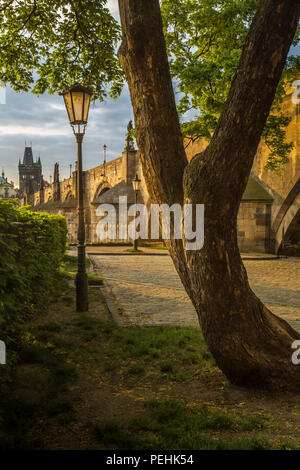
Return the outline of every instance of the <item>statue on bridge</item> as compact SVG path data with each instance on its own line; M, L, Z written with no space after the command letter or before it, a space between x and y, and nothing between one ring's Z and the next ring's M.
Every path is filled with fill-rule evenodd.
M127 135L126 140L128 148L129 151L134 150L135 150L134 146L134 142L133 133L134 129L133 127L132 120L130 120L127 127Z

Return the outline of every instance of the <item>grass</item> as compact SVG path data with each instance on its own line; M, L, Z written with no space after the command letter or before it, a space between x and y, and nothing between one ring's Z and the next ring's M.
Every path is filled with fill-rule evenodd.
M67 255L65 255L63 261L61 268L68 274L73 272L77 272L78 261L77 256ZM90 261L87 257L86 259L86 268L89 269L90 267Z
M135 250L134 248L130 248L125 250L124 251L124 252L133 253L142 253L143 251L138 248Z
M60 270L61 275L68 279L75 280L78 267L78 260L77 256L65 255ZM92 267L91 262L87 256L86 261L86 267L88 278L89 285L103 285L103 278L91 271ZM69 295L68 295L61 299L68 304L72 303L72 300Z
M220 434L223 431L233 430L238 432L243 422L235 416L214 410L210 411L202 405L187 406L179 400L170 399L165 401L151 400L144 403L145 413L129 422L127 428L116 422L112 422L101 425L97 424L92 426L91 430L95 438L101 443L107 445L117 445L121 449L145 449L178 450L182 449L205 450L222 450L233 449L248 450L269 449L273 446L267 439L254 436L241 438L227 439L222 438Z
M43 420L61 414L67 413L74 416L74 406L68 395L68 386L77 376L76 369L73 365L69 364L59 355L46 346L36 342L22 347L19 367L14 378L13 387L9 394L2 394L0 398L0 416L3 420L0 424L0 449L5 450L41 448L41 443L40 439L33 438L28 431L28 425L36 419Z
M137 326L121 329L111 325L105 351L110 360L118 363L119 368L124 367L129 361L135 361L135 368L146 369L148 376L163 378L171 382L184 382L189 381L201 376L204 371L215 367L215 362L208 350L199 329L188 327L175 327L163 326L143 328ZM168 360L164 360L167 356Z
M300 431L296 421L300 418L300 406L293 403L293 414L290 413L291 406L287 399L285 415L276 403L272 405L273 396L261 403L262 394L234 389L217 368L199 329L190 327L157 326L144 328L136 326L120 328L114 323L108 313L101 289L89 287L89 312L80 314L75 312L75 289L66 282L76 263L72 256L64 260L65 278L59 290L57 303L26 326L23 342L19 350L19 363L7 389L0 389L0 449L35 449L54 448L121 449L159 449L163 450L234 449L254 450L263 449L299 449L294 437Z
M257 415L253 414L255 415L243 416L239 424L241 430L244 431L250 431L264 428L265 427L268 420L268 418L262 415Z
M127 246L131 246L132 244L133 243L126 242L122 242L118 241L120 242L111 242L87 243L87 246L91 246L91 247L96 246L103 247L101 246L106 247L104 246L110 247ZM72 245L75 246L77 245Z
M137 375L141 374L145 372L145 367L143 365L139 364L135 364L131 366L130 366L127 371L130 374Z
M167 250L167 247L162 244L164 243L153 243L153 244L145 242L140 242L140 246L142 247L151 248L157 250Z

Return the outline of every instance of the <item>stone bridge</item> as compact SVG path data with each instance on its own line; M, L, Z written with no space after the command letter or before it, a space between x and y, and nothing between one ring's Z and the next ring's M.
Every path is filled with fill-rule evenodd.
M240 208L238 220L238 236L240 245L242 249L254 251L263 251L271 253L283 253L300 256L300 105L292 102L292 93L296 90L290 89L283 100L282 107L283 113L292 119L287 128L286 137L287 142L294 141L294 148L289 157L289 162L284 165L281 173L265 169L269 150L261 140L257 151L248 184ZM205 148L206 143L189 145L186 150L189 158ZM260 231L265 234L265 244L263 250L262 239L259 235Z
M264 144L260 143L255 159L250 178L240 208L238 219L238 238L241 251L279 253L286 253L300 255L300 136L299 132L300 118L300 105L293 104L291 97L292 91L285 96L282 110L292 118L287 130L287 140L294 142L295 146L287 163L280 174L265 169L268 151ZM141 201L149 201L142 173L138 152L130 141L120 157L107 163L88 170L84 172L84 196L86 231L87 243L99 243L96 233L96 226L100 219L95 212L100 203L110 203L118 206L118 196L127 195L129 205L135 202L135 198L132 186L132 180L138 173L142 181ZM60 181L58 164L56 165L53 182L50 186L41 189L33 194L28 194L26 199L35 209L64 215L67 220L70 243L76 243L77 235L77 174L75 170L71 178ZM204 148L206 144L201 142L187 146L186 151L189 159Z
M281 174L277 174L269 170L264 169L266 158L267 148L260 144L252 170L258 180L273 198L271 218L271 252L292 253L295 251L300 255L300 104L293 104L292 99L293 89L285 97L282 107L283 112L292 119L287 129L287 141L294 141L294 148L291 153L289 161L284 167Z
M121 157L83 172L84 202L84 206L86 233L86 241L91 244L99 242L96 233L96 226L100 219L96 214L97 208L100 203L107 202L117 205L119 195L126 195L128 199L128 205L135 203L135 196L132 185L132 181L137 173L140 172L139 163L138 152L134 147L131 141L129 148L125 147ZM59 176L59 165L56 163L54 172L53 183L32 194L27 194L23 201L32 205L34 210L43 211L62 215L66 217L68 228L68 239L69 243L76 243L77 239L77 170L73 171L71 178L60 181ZM109 193L110 197L108 202L104 198L105 193Z

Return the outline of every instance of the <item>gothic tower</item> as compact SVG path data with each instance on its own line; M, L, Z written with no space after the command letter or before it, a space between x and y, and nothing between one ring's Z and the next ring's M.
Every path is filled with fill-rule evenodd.
M33 158L33 154L31 146L29 147L25 146L24 156L23 159L23 163L19 162L19 185L20 191L23 195L29 190L35 192L39 190L40 188L42 176L42 165L39 156L38 161L34 162Z

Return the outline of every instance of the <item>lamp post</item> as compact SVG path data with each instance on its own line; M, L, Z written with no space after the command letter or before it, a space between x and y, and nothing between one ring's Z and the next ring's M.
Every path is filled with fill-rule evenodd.
M140 185L141 181L138 176L137 173L134 180L133 178L132 185L133 183L133 188L135 192L135 204L137 204L138 200L138 193L140 189ZM134 251L137 251L138 249L138 240L136 239L134 239L133 246Z
M82 86L77 83L62 93L72 129L76 138L77 146L77 183L78 205L78 271L76 277L76 308L78 312L83 312L88 310L88 279L86 271L85 252L85 233L84 212L83 189L82 153L82 144L88 119L89 106L92 93L90 89Z
M107 146L105 143L103 147L104 152L103 165L103 173L102 175L105 179L106 175L106 156Z

